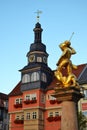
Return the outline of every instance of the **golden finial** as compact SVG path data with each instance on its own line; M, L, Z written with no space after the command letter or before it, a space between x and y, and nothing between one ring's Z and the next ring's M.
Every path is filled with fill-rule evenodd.
M43 12L39 10L36 10L38 11L34 13L37 13L37 22L39 22L40 15L39 17L39 15Z

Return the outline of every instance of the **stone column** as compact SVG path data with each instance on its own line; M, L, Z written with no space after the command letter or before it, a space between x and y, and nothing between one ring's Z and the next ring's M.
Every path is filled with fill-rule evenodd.
M51 95L55 97L56 97L59 102L61 102L62 108L61 123L61 130L78 130L78 126L77 113L77 107L76 107L79 100L79 99L83 97L83 96L80 92L80 90L74 87L70 87L66 88L56 88L55 90L55 94Z

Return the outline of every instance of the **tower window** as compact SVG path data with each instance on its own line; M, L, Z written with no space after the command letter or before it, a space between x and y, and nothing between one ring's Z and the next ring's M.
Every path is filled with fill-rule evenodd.
M41 74L41 79L43 82L47 82L46 74L44 73Z
M37 62L42 62L42 57L37 57Z
M40 77L39 78L39 73L37 72L33 72L31 76L31 81L38 81Z
M23 74L22 83L24 83L30 82L30 75L29 74L25 74L24 76Z

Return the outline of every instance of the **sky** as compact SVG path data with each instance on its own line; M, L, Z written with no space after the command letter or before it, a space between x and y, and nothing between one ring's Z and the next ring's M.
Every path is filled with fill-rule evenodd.
M34 35L33 28L34 28L37 21L36 16L38 15L35 13L38 9L42 11L42 14L40 14L40 19L39 21L43 29L42 36L42 42L46 45L46 49L49 55L48 60L48 66L53 70L57 69L56 68L56 64L58 60L62 53L58 45L66 40L69 40L73 32L74 32L74 34L71 40L71 46L75 49L77 53L76 54L72 56L72 62L77 65L87 63L87 0L0 0L0 72L1 76L0 81L0 92L4 93L9 94L21 79L21 73L18 71L21 69L26 65L27 65L27 59L26 55L30 48L30 44L34 42Z

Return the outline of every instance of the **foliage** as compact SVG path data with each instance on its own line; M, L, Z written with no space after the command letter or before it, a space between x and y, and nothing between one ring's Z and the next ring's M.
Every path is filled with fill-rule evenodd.
M85 115L83 115L81 111L78 113L78 122L79 130L85 130L85 129L87 125L87 119Z

